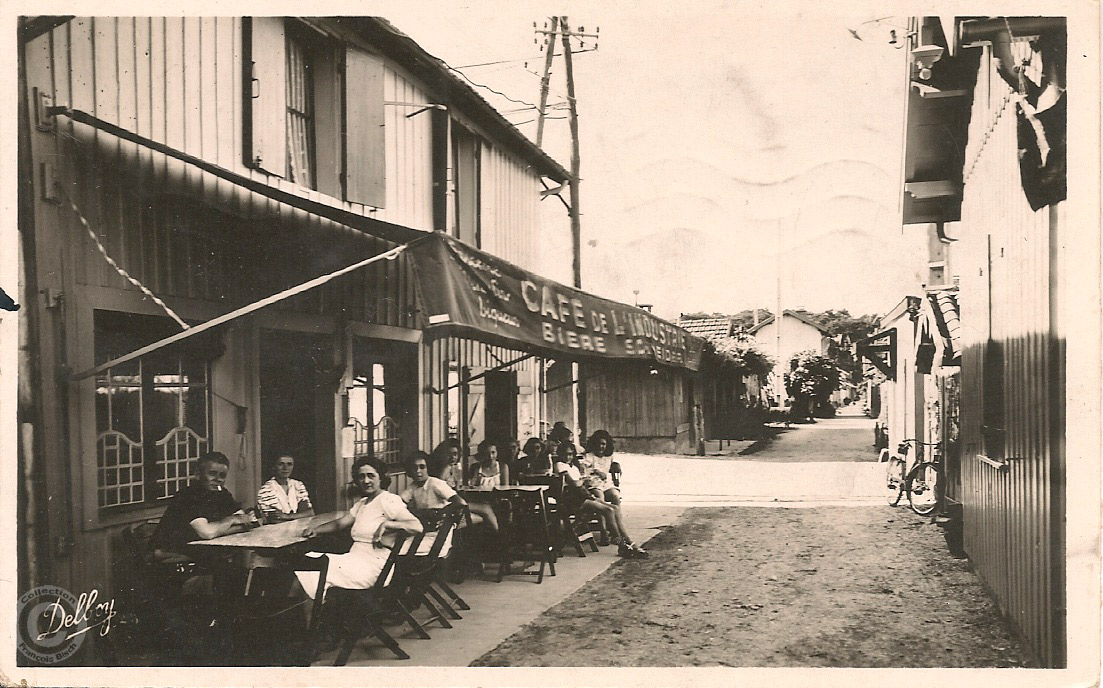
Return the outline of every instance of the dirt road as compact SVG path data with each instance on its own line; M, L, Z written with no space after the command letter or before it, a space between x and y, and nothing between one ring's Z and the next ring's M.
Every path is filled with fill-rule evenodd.
M778 462L848 462L877 461L877 456L872 446L874 421L864 417L850 416L819 420L815 423L791 425L789 429L781 429L780 433L761 450L739 457L746 460Z
M688 509L675 525L650 541L651 559L618 563L475 662L474 666L725 666L748 667L999 667L1031 665L964 560L951 557L939 528L901 508L863 506L798 509L746 507Z

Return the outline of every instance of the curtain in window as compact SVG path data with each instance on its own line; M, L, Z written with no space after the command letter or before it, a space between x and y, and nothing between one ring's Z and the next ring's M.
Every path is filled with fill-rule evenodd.
M287 44L287 101L288 173L291 180L303 186L315 189L314 168L314 132L312 92L313 91L312 72L309 56L301 43L289 37Z

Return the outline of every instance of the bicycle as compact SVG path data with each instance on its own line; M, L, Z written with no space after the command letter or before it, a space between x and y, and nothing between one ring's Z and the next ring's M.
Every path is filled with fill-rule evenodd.
M887 497L890 506L897 506L906 492L908 497L909 506L917 515L928 515L938 508L941 498L940 469L940 457L937 452L940 442L922 442L915 439L904 439L898 446L897 453L888 455L886 471ZM908 455L911 445L916 446L916 461L910 470L907 469ZM929 446L935 449L932 460L924 460L924 446ZM886 448L883 453L888 453Z

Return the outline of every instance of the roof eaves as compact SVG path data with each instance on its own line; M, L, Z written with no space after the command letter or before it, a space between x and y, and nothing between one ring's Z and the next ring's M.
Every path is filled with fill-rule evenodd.
M469 85L455 75L444 61L430 54L413 39L382 17L357 17L356 27L391 56L429 85L440 90L464 109L467 114L478 119L480 123L502 138L502 142L534 164L541 175L559 182L566 181L570 175L564 167L533 142Z

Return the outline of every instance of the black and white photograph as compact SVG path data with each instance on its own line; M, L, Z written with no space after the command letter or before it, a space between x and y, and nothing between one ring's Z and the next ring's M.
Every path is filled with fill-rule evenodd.
M1100 8L1095 2L951 4L690 2L524 3L16 3L3 9L3 247L0 251L0 507L2 514L0 685L166 686L537 685L795 685L1088 686L1100 682Z

